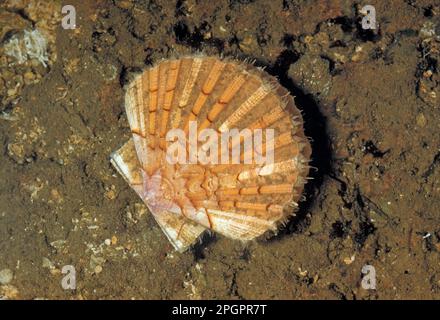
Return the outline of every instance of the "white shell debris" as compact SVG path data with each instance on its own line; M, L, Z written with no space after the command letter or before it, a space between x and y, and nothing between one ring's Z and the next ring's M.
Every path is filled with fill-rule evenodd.
M46 39L41 32L37 29L29 31L25 29L23 35L16 35L11 38L4 46L6 55L16 58L18 64L22 64L29 60L34 59L38 60L44 67L47 67L47 63L49 59L47 50L48 44Z

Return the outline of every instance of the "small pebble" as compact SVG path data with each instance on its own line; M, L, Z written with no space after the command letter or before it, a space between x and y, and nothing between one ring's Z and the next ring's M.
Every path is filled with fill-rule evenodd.
M116 198L116 194L114 190L108 190L105 194L106 198L110 200L114 200Z
M15 96L17 92L17 89L15 88L13 89L8 89L7 92L7 96L12 97L10 96Z
M416 121L417 125L422 128L426 126L427 122L426 118L423 113L419 113L417 116Z
M46 257L43 257L42 262L42 267L45 268L53 269L54 267L53 263Z
M1 285L5 285L10 283L13 277L13 272L9 269L4 269L0 271L0 283Z
M350 257L346 257L344 258L344 262L347 266L348 265L352 264L355 260L355 256L353 255Z
M95 273L97 274L101 273L103 269L101 265L97 265L94 270Z

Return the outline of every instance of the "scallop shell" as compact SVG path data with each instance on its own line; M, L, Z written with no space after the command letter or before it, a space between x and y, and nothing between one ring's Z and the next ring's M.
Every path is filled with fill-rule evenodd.
M163 61L140 74L128 85L125 98L126 111L133 138L112 155L112 163L143 200L174 247L180 251L186 250L207 228L233 239L245 241L253 239L270 230L275 231L294 211L300 198L309 169L310 145L304 134L301 114L287 90L280 86L277 81L262 70L246 63L214 57L192 56L179 59ZM169 135L177 132L181 135Z

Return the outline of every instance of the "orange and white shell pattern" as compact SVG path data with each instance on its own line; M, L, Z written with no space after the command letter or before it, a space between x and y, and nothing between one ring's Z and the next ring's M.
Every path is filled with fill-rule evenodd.
M139 74L127 87L125 99L125 108L133 137L120 149L112 154L111 161L124 178L143 200L176 250L184 251L196 241L205 230L209 229L230 238L245 241L253 239L270 230L274 231L293 213L301 196L309 169L308 164L311 152L310 144L304 134L302 116L288 92L272 77L260 69L246 63L206 56L190 56L172 60L165 60ZM232 159L233 148L239 148L239 163L233 161L201 162L193 155L203 149L204 141L195 139L193 145L179 142L185 162L169 162L169 147L176 142L168 137L171 130L177 130L190 139L191 134L198 136L203 132L215 133L219 136L218 145L210 149L209 155L217 154L219 160ZM219 140L225 132L241 132L254 132L271 129L273 133L273 141L263 137L258 146L254 135L253 149L245 148L243 144L246 136L241 134L237 140L231 134L225 142ZM256 151L265 156L272 151L273 158L271 163L256 162Z

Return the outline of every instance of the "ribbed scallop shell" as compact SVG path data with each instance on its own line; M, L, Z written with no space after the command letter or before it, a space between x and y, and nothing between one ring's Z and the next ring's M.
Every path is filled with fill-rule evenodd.
M133 136L129 142L112 155L112 163L144 201L170 241L177 250L184 251L208 228L230 238L244 241L254 239L269 230L276 230L279 224L292 214L300 198L308 171L308 163L311 151L308 140L304 135L301 115L288 91L279 85L276 80L263 71L249 64L213 57L191 56L180 59L163 61L140 74L128 85L125 100L126 112ZM225 145L230 149L240 143L240 164L202 164L199 160L192 164L171 164L167 158L167 150L174 141L167 141L167 133L172 129L181 129L188 137L191 132L189 122L198 124L196 134L205 129L212 129L220 135L229 129L274 130L273 148L263 143L260 150L263 155L272 150L274 154L274 164L244 163L246 153L253 151L242 148L243 139L235 141L231 140ZM193 152L188 144L184 145L188 162ZM219 144L219 161L222 152ZM199 142L198 147L204 144Z

